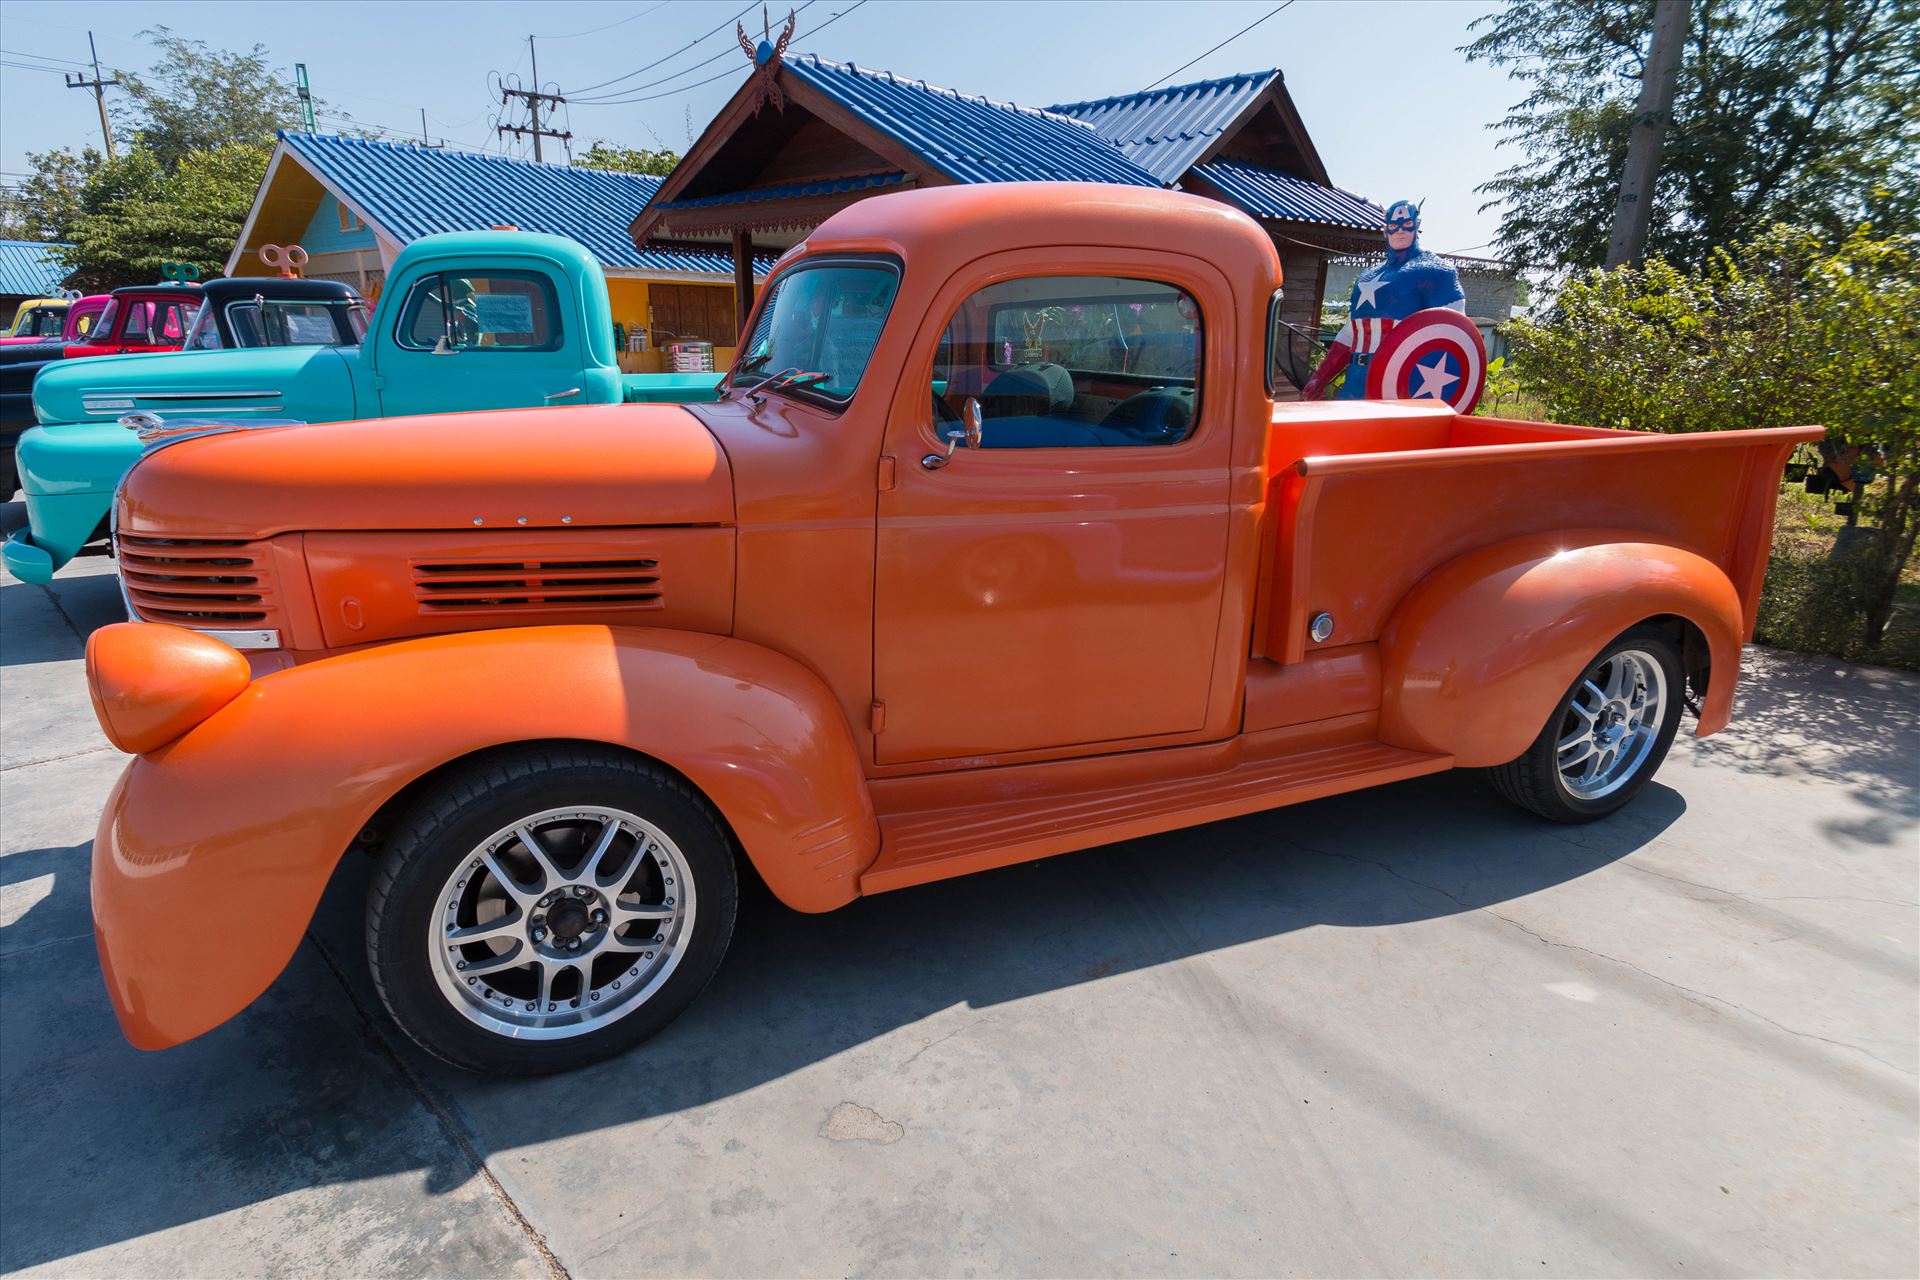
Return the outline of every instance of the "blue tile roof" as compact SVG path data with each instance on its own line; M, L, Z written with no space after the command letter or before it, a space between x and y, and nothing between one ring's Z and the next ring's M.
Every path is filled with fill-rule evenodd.
M748 204L777 199L801 198L863 190L871 190L903 183L906 177L904 173L894 172L848 178L760 188L656 203L652 207L659 210L689 210L728 205Z
M403 243L437 232L486 229L501 224L567 237L584 244L605 267L669 271L733 273L730 253L654 246L638 251L628 233L629 224L662 182L656 177L518 160L458 150L426 148L324 134L282 131L279 136L291 152L347 194L377 228ZM774 255L766 255L761 271L770 266Z
M1243 161L1222 160L1196 166L1193 173L1220 189L1233 202L1255 217L1347 226L1372 231L1381 231L1385 220L1384 209L1356 195Z
M1154 175L1164 186L1174 184L1280 75L1273 69L1127 95L1051 107L1049 111L1081 120L1128 159Z
M36 297L46 296L60 287L69 272L57 256L57 251L73 247L63 243L0 239L0 294ZM12 316L10 312L4 319L0 319L0 325L11 323Z
M957 182L1038 181L1085 181L1145 186L1165 184L1101 140L1089 126L1058 113L975 97L891 74L807 55L785 60L785 71L896 140Z

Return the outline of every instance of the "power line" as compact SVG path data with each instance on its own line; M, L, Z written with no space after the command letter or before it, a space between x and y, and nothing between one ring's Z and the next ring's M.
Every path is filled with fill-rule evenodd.
M755 4L750 4L721 24L678 49L650 63L617 77L573 91L574 96L629 80L670 60L691 49L725 29L727 25L735 24L750 12Z
M666 6L671 0L660 0L644 10L611 23L579 32L561 35L550 35L544 34L537 37L552 40L565 40L598 33L638 20Z
M1249 32L1292 4L1295 0L1284 0L1284 2L1236 33L1145 87L1142 93L1155 88Z
M633 101L634 99L624 96L662 85L734 53L734 49L727 48L687 67L652 82L632 86L618 91L617 95L602 95L595 97L571 96L571 100L585 104L602 105L611 105L618 101ZM807 0L798 9L793 11L796 17L819 0Z
M586 105L621 105L658 100L662 98L672 97L735 75L736 71L730 69L719 74L696 82L657 94L594 101ZM858 0L854 4L830 17L806 35L811 37L864 5L870 0Z
M529 125L496 125L496 133L503 136L510 132L517 138L532 136L535 162L543 162L541 138L554 137L566 146L570 157L571 132L542 128L540 119L541 103L551 103L553 111L565 104L567 99L557 93L549 94L540 92L537 65L537 54L534 48L535 36L529 35L527 40L531 62L533 89L508 89L503 85L501 89L502 106L506 106L511 98L520 98L525 102L529 113Z

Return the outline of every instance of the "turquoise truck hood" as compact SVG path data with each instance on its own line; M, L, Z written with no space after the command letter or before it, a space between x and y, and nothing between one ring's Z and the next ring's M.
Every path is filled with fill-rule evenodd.
M308 422L338 421L355 417L354 371L361 349L353 347L281 347L243 350L148 353L73 359L46 366L35 379L32 396L35 416L44 425L113 421L136 410L169 417L293 418Z

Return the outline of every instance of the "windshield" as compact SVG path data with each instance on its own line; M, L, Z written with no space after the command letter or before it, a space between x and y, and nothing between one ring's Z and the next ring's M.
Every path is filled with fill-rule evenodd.
M791 379L787 384L841 404L851 399L868 364L897 291L898 274L891 264L876 262L854 264L840 261L798 266L779 276L735 367L734 382L754 385Z
M227 304L225 317L235 345L242 348L357 344L365 331L363 306L356 301L343 300L281 301L256 297ZM193 350L219 349L224 343L211 308L203 308L187 347Z

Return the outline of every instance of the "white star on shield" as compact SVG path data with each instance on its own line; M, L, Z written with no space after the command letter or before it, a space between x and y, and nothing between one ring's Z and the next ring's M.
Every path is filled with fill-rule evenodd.
M1431 365L1416 364L1415 370L1420 376L1420 386L1413 393L1412 398L1429 397L1443 399L1449 385L1460 380L1459 376L1445 371L1445 354L1435 355Z

